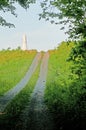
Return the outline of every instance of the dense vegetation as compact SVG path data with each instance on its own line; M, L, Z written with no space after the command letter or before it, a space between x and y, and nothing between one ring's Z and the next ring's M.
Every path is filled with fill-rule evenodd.
M31 64L33 59L35 56L37 52L35 50L31 51L26 51L16 50L12 51L8 50L6 52L6 50L4 51L0 51L0 96L2 95L11 88L15 86L21 79L24 76Z
M86 66L82 65L83 63L86 64L83 59L83 58L79 56L78 58L76 55L78 54L77 50L80 50L74 45L76 44L71 42L69 43L62 42L56 50L50 51L49 67L47 79L47 87L45 93L45 101L53 115L56 127L56 130L58 129L65 130L77 130L75 129L85 130L86 128ZM72 54L75 49L76 51L75 55L75 58ZM77 46L81 45L79 41ZM70 53L71 51L71 55ZM80 71L81 69L81 73ZM76 72L78 73L75 73Z

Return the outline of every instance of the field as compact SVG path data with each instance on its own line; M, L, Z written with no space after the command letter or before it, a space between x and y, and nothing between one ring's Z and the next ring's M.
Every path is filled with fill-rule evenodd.
M26 52L19 50L20 51L16 50L15 50L13 51L0 51L0 96L2 95L11 88L15 86L21 79L23 77L24 77L25 74L29 68L31 64L33 59L35 56L37 52L35 51L24 51Z

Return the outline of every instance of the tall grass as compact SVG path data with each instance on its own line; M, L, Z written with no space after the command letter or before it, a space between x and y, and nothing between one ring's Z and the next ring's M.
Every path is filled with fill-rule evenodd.
M80 128L80 130L85 130L86 128L85 121L86 123L86 102L85 97L86 91L85 87L82 91L82 84L81 82L76 80L77 77L71 73L71 67L74 66L73 62L68 62L68 60L72 47L74 46L73 43L68 44L64 42L62 42L56 50L54 50L50 51L49 67L48 68L47 82L46 84L47 86L45 92L45 101L48 107L52 113L56 127L55 129L62 130L75 130Z
M7 91L16 85L23 77L27 71L31 64L33 59L35 56L37 52L35 50L29 51L14 50L12 51L0 51L0 96L4 94Z
M57 49L49 51L50 53L49 65L48 69L47 84L53 82L60 84L60 86L64 86L65 84L66 88L69 84L70 82L71 84L71 78L68 77L71 76L71 72L70 68L72 64L72 62L71 62L66 61L68 60L71 49L73 45L73 44L72 42L69 46L66 42L62 42ZM52 79L53 77L53 81Z

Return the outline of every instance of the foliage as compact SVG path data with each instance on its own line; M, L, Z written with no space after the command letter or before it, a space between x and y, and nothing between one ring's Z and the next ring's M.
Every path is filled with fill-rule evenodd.
M34 51L28 51L14 50L10 51L12 50L3 50L5 51L0 51L0 96L4 94L7 91L16 85L21 79L25 74L30 66L32 62L32 61L35 56L37 52L33 50Z
M43 10L44 11L40 14L40 18L38 19L44 18L51 21L51 23L55 23L58 24L56 23L64 24L63 28L61 29L64 29L65 24L69 23L68 24L68 27L69 29L67 33L69 34L71 38L78 38L76 37L80 38L80 36L82 37L86 37L86 30L85 32L86 26L86 0L64 0L66 1L62 0L43 0L39 2L41 3L40 4ZM31 3L35 3L37 1L35 0L10 0L6 1L8 0L2 0L4 1L1 0L0 3L0 10L4 12L9 12L14 15L17 16L15 12L16 9L15 4L16 2L20 4L23 8L27 9ZM1 16L0 17L0 25L4 26L8 26L10 27L15 25L8 23L7 23L5 19ZM55 19L54 18L59 18L60 20L60 22L58 22L58 19L55 21L54 21Z
M86 28L86 0L64 0L66 1L62 0L43 0L39 2L41 3L40 4L43 10L44 11L40 14L40 18L38 19L44 18L51 21L51 23L57 23L55 24L59 23L64 25L62 29L64 29L66 23L67 25L68 23L68 32L67 32L70 36L71 38L75 38L79 37L78 38L82 37L85 38L86 36L86 30L85 32ZM35 3L37 1L35 0L7 0L9 1L5 0L3 1L1 0L0 3L0 11L7 12L9 12L14 15L17 16L15 12L16 9L15 4L16 2L20 4L23 8L27 9L31 3ZM0 17L0 25L4 26L8 26L10 27L15 25L8 23L7 23L5 19L1 16ZM54 18L59 18L60 20L60 22L58 22L58 19L55 21L54 21L55 19Z
M69 34L71 38L74 37L74 38L79 37L80 39L80 36L85 37L86 37L86 30L85 32L86 28L86 0L64 0L66 1L62 0L46 0L41 3L41 7L43 8L43 13L39 15L41 16L39 17L46 18L44 19L49 20L49 18L52 18L51 22L54 23L55 23L54 19L55 17L60 19L60 23L59 21L60 24L64 24L64 27L68 22L68 29L69 29L67 33ZM58 19L56 23L57 25L58 21Z
M83 88L85 92L86 86L86 30L86 0L64 0L54 0L50 1L46 0L47 1L43 1L43 3L41 5L43 9L43 13L39 16L46 19L47 20L49 20L49 18L53 18L51 19L50 19L52 23L57 23L55 24L59 23L64 25L63 28L64 30L64 27L67 23L68 27L68 33L70 38L73 38L77 40L77 41L74 42L75 46L73 47L71 52L70 57L71 63L73 60L73 65L71 67L72 75L71 73L71 78L72 78L76 77L76 81L72 81L75 82L68 86L70 86L76 84L76 86L75 88L78 86L78 90L79 89L81 93L80 94L74 89L73 93L78 93L76 97L74 99L78 98L79 101L80 99L79 95L83 96L82 97L86 94L82 94L83 92ZM57 21L57 22L54 21L54 18L59 18L60 20L60 22ZM78 106L78 103L75 104ZM65 79L65 77L62 78ZM85 113L85 108L84 111ZM78 37L78 41L77 39ZM57 80L58 82L58 79ZM67 80L68 82L68 79ZM59 84L58 85L59 87ZM72 96L72 93L71 94ZM82 105L81 106L82 108ZM81 110L82 112L82 109ZM78 112L79 114L79 111Z
M86 95L86 77L85 75L86 71L83 70L83 76L80 77L82 78L78 78L77 74L73 73L71 73L71 67L74 67L75 69L75 65L73 61L68 62L70 54L70 52L75 45L72 41L72 43L64 43L63 41L63 43L59 45L59 46L56 50L50 51L50 55L48 72L47 81L47 87L45 91L45 101L49 109L52 113L56 127L56 130L58 129L65 130L77 130L75 129L85 130L86 128L86 99L85 101ZM77 43L80 45L82 44Z
M35 3L35 0L0 0L0 11L5 12L3 13L9 12L13 15L17 17L17 14L15 12L16 10L15 3L19 3L17 4L21 5L21 7L23 7L25 9L29 8L29 4L34 3ZM0 25L2 26L15 27L14 24L12 24L8 22L1 16L0 17Z
M72 72L76 74L78 76L78 80L82 79L85 75L86 73L86 39L84 39L80 41L77 41L75 47L73 48L72 49L69 60L72 60L74 64L74 67L72 67Z

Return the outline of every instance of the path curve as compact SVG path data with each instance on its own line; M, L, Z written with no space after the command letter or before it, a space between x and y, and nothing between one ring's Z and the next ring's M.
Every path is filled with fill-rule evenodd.
M40 59L41 59L41 53L40 52L38 53L37 54L34 59L29 69L23 79L13 88L4 94L0 99L0 113L2 113L8 104L15 96L17 94L24 88L30 79L38 64Z
M43 58L40 70L40 73L39 78L37 82L34 90L31 97L30 103L28 103L28 105L23 112L20 117L21 118L21 122L23 123L21 123L22 127L21 130L24 130L22 129L27 130L53 130L53 126L52 119L47 107L44 102L44 92L46 85L46 80L48 65L49 54L48 52L46 53L45 54Z

